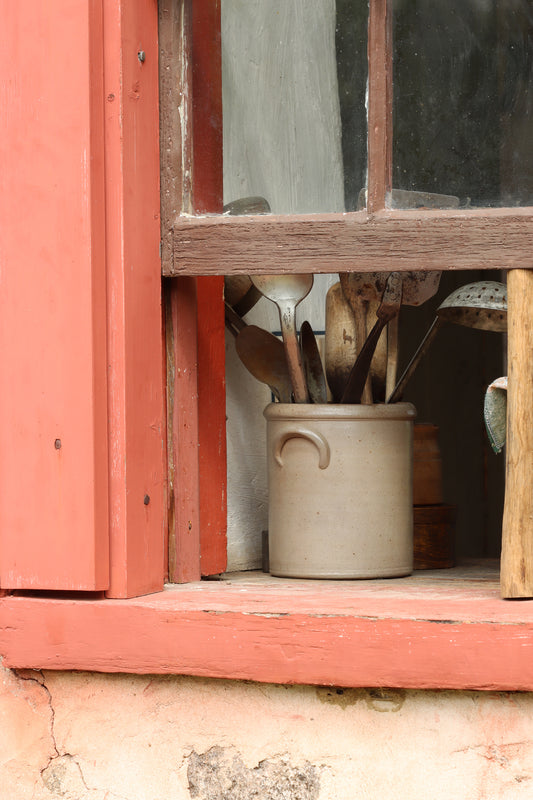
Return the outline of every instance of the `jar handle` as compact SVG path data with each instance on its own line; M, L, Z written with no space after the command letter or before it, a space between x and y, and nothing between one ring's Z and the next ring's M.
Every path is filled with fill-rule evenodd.
M292 438L301 438L306 439L316 446L319 456L319 461L318 465L320 469L326 469L330 462L330 448L328 443L322 435L306 428L295 429L289 428L280 432L273 443L273 449L275 461L281 466L283 466L283 462L281 454L284 446L287 441Z

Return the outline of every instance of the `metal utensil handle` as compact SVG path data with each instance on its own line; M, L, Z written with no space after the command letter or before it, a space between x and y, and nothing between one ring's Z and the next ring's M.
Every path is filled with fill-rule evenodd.
M243 320L227 302L225 302L225 324L229 331L236 337L243 328L247 327L247 323Z
M374 325L365 342L357 358L347 383L345 390L341 399L341 403L348 403L357 404L361 402L361 398L369 372L372 359L379 339L383 329L387 323L387 319L378 319Z
M401 376L392 393L388 398L386 402L391 403L401 400L406 385L412 376L421 360L429 348L442 322L437 316L427 332L414 355Z

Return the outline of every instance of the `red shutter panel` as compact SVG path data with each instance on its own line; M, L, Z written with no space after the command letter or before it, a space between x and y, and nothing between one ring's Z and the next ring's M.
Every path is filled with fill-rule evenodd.
M0 241L0 348L3 380L0 395L0 578L3 588L95 590L108 586L108 557L106 335L103 110L103 48L101 3L29 2L8 4L3 12L2 133L0 140L0 217L3 225Z

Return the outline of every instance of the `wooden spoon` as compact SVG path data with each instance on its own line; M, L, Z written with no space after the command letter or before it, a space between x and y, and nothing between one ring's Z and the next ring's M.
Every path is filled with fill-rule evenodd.
M369 302L374 301L380 302L384 291L389 273L377 272L352 272L348 273L339 273L340 282L345 296L353 311L355 319L356 347L356 356L360 352L367 337L367 329L369 309ZM372 394L370 382L366 382L363 392L363 403L372 403ZM386 371L386 366L383 371Z
M347 301L339 281L329 288L326 294L325 317L325 362L327 382L334 402L339 403L342 396L351 370L356 358L356 343L355 318L351 307Z
M349 403L356 404L360 403L370 367L371 361L378 341L385 326L392 319L399 313L402 297L402 278L400 274L392 272L388 277L386 286L381 303L377 311L377 320L366 340L356 360L341 400L342 403Z

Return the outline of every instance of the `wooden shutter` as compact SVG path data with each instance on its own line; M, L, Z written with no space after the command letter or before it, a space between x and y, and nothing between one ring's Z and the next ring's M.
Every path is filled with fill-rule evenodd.
M109 585L107 488L105 254L103 103L103 46L101 9L96 4L57 2L10 4L3 16L5 59L2 78L3 135L0 139L2 185L0 213L2 223L0 348L3 378L0 394L0 486L1 586L30 589L104 589Z

